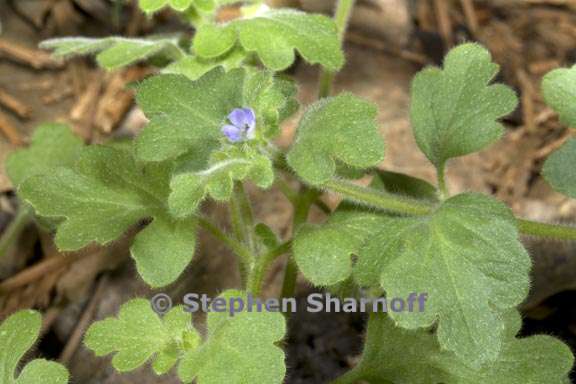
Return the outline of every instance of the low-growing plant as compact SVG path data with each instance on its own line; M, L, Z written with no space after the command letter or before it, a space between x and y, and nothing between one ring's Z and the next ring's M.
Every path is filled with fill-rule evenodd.
M414 292L427 292L426 311L375 313L369 316L364 352L357 366L332 383L492 383L567 383L574 356L566 345L550 336L516 337L522 323L516 307L527 297L531 259L519 239L520 234L576 241L576 228L517 219L509 208L491 197L473 192L451 195L444 177L448 160L482 150L499 139L505 130L499 120L517 108L516 94L505 85L492 83L499 68L485 48L469 42L448 52L442 68L429 67L417 74L412 84L410 114L416 143L437 170L437 187L411 176L376 169L384 157L385 145L376 120L377 110L373 104L347 92L331 96L331 82L344 62L341 42L354 1L340 0L334 19L293 10L269 10L256 1L243 9L243 17L224 23L216 22L216 10L232 0L140 0L141 9L151 13L170 5L197 28L191 43L178 38L123 39L53 39L42 44L61 56L95 53L101 66L112 69L152 57L165 56L163 72L137 85L137 102L150 121L135 140L86 146L63 125L44 125L35 132L31 146L12 155L6 165L27 213L32 209L45 225L55 229L57 247L68 252L94 243L108 244L138 223L148 223L135 237L130 251L142 279L155 289L176 281L193 258L199 227L223 242L237 256L242 288L223 292L221 298L260 296L267 269L280 256L288 254L281 297L293 296L298 271L312 284L338 293L344 290L368 297L407 297ZM163 316L156 314L146 299L134 299L123 305L117 317L93 323L85 336L85 345L99 356L114 354L112 365L120 372L132 371L148 362L159 376L175 367L183 383L215 384L282 383L287 372L282 344L286 329L284 315L271 312L207 313L207 335L202 335L192 326L191 315L178 305ZM319 99L304 109L291 147L286 151L274 144L286 120L299 109L294 81L278 73L294 63L296 51L309 63L322 66ZM37 316L24 311L7 320L0 329L2 344L0 375L8 383L33 383L34 370L27 368L14 380L14 366L37 332ZM276 183L293 205L293 237L285 241L253 216L250 198L243 187L248 181L265 190ZM576 68L555 70L543 82L544 97L566 125L576 126ZM544 176L555 189L576 199L576 174L569 164L576 162L576 141L570 140L544 164ZM229 206L231 234L219 227L202 214L202 204L213 199ZM340 195L344 201L333 211L319 199L325 190ZM323 224L307 224L308 212L316 204L328 217ZM58 367L41 365L55 374L54 384L67 381ZM367 188L352 181L364 175L373 179ZM298 178L300 189L292 190L286 178ZM13 319L28 316L33 324Z

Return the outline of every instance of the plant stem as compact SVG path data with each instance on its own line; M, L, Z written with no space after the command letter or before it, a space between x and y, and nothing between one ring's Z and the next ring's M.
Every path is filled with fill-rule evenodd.
M260 295L265 274L269 267L272 263L277 258L282 255L289 251L291 247L291 240L282 244L263 255L259 258L253 270L248 283L248 289L251 294L256 297Z
M424 215L430 213L433 208L432 204L414 199L400 196L369 188L360 186L347 180L339 179L333 179L324 184L327 189L337 193L355 202L384 210L391 211L397 213L412 215Z
M243 244L234 238L230 236L224 232L214 224L203 217L199 217L198 221L200 226L204 229L210 233L217 239L223 243L233 252L239 257L242 264L246 268L250 268L253 263L253 256L249 249Z
M334 179L323 185L329 190L335 192L352 201L375 208L405 215L414 215L419 216L428 214L433 211L434 206L430 203L363 187L346 180L338 179ZM523 219L516 218L519 230L522 234L547 238L561 240L576 240L576 227L535 222Z
M438 188L440 192L440 196L442 200L443 200L449 197L449 193L447 187L445 179L445 168L446 167L442 166L441 167L437 169Z
M22 231L32 219L32 213L30 207L26 205L21 205L18 209L16 215L2 234L0 238L0 259L4 257L12 246L17 240L19 236Z
M244 228L244 237L246 242L252 253L252 254L256 255L256 244L254 230L254 218L252 209L252 205L248 196L242 183L238 183L236 186L236 191L235 195L237 199Z
M334 16L334 20L338 31L338 36L342 44L344 37L352 11L355 1L356 0L339 0ZM331 95L334 78L336 73L325 69L321 72L319 86L319 98L325 98Z
M294 210L292 226L292 236L295 236L301 225L306 222L311 206L318 196L319 192L315 190L312 190L303 185L301 190L298 196L298 200L294 206ZM295 290L298 270L292 255L290 255L285 268L283 284L281 292L281 298L293 297Z
M526 235L562 240L576 240L576 227L536 222L518 218L517 221L520 232Z

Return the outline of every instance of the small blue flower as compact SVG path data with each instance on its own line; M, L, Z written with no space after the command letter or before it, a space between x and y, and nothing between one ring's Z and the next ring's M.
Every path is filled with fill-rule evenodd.
M228 138L230 142L234 143L246 140L252 140L255 136L256 119L254 111L250 108L236 108L228 115L228 119L231 124L227 124L222 127L221 132Z

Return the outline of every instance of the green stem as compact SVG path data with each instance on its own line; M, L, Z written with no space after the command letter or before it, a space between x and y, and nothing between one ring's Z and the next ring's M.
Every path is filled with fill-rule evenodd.
M517 219L518 226L521 233L528 235L553 239L564 240L576 240L576 227L551 224L536 222L523 219Z
M339 39L343 42L344 37L352 11L355 1L356 0L339 0L334 16L334 20L337 27ZM319 98L324 98L330 96L335 76L335 72L324 69L323 70L320 76L319 89Z
M292 236L294 236L302 225L306 222L311 206L318 196L320 192L310 189L303 185L299 194L294 209L292 228ZM291 255L287 262L284 273L284 278L281 293L281 298L293 297L295 290L298 271L297 267L292 255Z
M252 209L252 205L248 196L242 183L238 183L236 186L235 196L237 199L242 219L245 240L253 254L256 255L256 245L254 229L254 217Z
M335 192L352 201L378 209L389 211L400 214L421 216L428 214L433 210L434 206L430 203L363 187L346 180L339 179L335 179L328 182L323 185L329 190ZM516 218L519 230L522 234L547 238L561 240L576 240L576 227L543 223Z
M360 186L344 179L333 179L324 184L327 189L342 195L346 198L358 203L397 213L412 215L424 215L430 213L433 208L432 204L414 199L400 196L369 188Z
M449 197L449 193L447 187L445 179L445 168L446 167L442 166L441 167L437 169L438 188L440 192L440 196L443 200Z
M297 200L298 193L291 188L286 181L282 177L278 177L276 183L277 186L282 193L291 204L295 205ZM321 200L320 195L318 195L316 200L312 203L324 213L328 215L332 213L331 209L325 202Z
M272 262L282 255L286 253L290 250L291 246L291 240L282 244L263 255L259 258L253 270L249 280L248 287L249 291L252 295L256 297L260 295L265 275Z
M32 218L32 212L29 206L23 205L19 207L16 215L2 234L0 241L0 259L4 257L12 246L18 240L19 236L24 228L29 224Z
M253 262L253 256L249 249L245 245L234 238L230 236L224 232L214 224L203 217L199 217L198 221L200 226L204 229L210 233L217 239L223 243L233 252L240 258L241 263L247 270L252 266Z

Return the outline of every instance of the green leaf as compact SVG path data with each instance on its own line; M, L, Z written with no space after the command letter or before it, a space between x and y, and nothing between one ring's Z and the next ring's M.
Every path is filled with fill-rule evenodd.
M313 184L322 184L334 176L336 171L336 159L352 167L365 168L375 165L383 160L384 150L384 144L383 139L379 133L376 120L377 109L374 105L350 94L342 94L336 97L323 99L311 105L300 121L295 141L287 157L288 163L306 182Z
M184 55L178 45L178 40L175 38L152 38L148 39L115 37L99 38L82 38L74 37L72 38L61 38L51 39L44 41L40 44L41 48L54 50L54 56L59 57L69 57L81 55L97 54L96 58L99 65L105 69L112 70L127 66L150 58L159 55L174 59Z
M546 161L543 168L543 174L548 183L557 191L576 199L576 172L571 165L576 163L576 139L571 138L549 157Z
M442 356L447 352L442 352L434 335L429 330L407 330L396 326L389 316L382 313L372 313L369 318L364 350L359 363L353 371L355 377L375 383L406 384L423 384L440 383L449 384L454 383L449 375L437 362L438 356Z
M274 173L271 160L266 156L248 148L242 149L234 146L226 150L214 153L210 163L210 167L202 171L179 174L172 179L171 186L172 191L169 198L170 212L176 217L184 217L192 215L196 212L200 203L208 194L217 201L226 201L230 199L235 181L249 179L254 181L256 185L262 188L267 188L271 186L274 180Z
M391 316L401 327L414 328L429 326L438 321L438 337L442 347L454 352L462 359L475 367L487 361L494 361L501 349L501 335L504 328L501 313L520 304L527 294L529 283L530 258L519 240L515 219L508 208L491 198L477 194L468 193L449 198L427 218L397 218L387 224L360 249L354 275L360 284L370 286L380 284L389 297L407 298L411 293L428 293L425 312L392 312Z
M87 332L85 339L86 346L95 352L98 357L114 353L112 364L119 372L131 371L153 360L152 366L157 374L165 373L178 364L178 374L183 382L188 383L195 379L200 384L282 383L285 374L284 353L279 347L275 346L284 336L286 329L284 317L280 312L256 311L248 312L247 308L231 315L229 310L217 312L213 309L207 314L207 339L202 341L197 331L193 328L190 314L186 312L193 308L179 306L172 309L162 319L153 311L150 302L144 299L135 299L124 304L116 318L110 318L94 323ZM219 295L219 300L225 300L228 305L232 299L242 299L247 306L247 297L245 292L230 290Z
M220 146L225 139L221 131L229 113L235 108L250 107L256 112L257 139L273 137L277 132L277 125L294 110L294 99L295 89L292 83L276 78L268 71L255 71L244 69L234 69L226 72L221 68L215 68L194 82L180 75L160 75L144 81L138 90L137 99L140 106L151 121L136 140L138 158L148 161L160 161L190 153L198 152L206 154Z
M15 379L16 369L19 362L25 354L33 345L36 341L40 333L42 322L41 316L38 312L30 310L24 310L16 313L6 319L0 326L0 366L0 381L3 384L64 384L68 383L69 375L66 369L60 364L42 359L33 360L25 366L19 376Z
M166 6L169 2L171 0L139 0L139 7L146 13L150 14L155 12Z
M105 244L116 239L132 226L147 218L153 218L153 222L136 237L131 252L140 274L147 283L154 287L166 285L174 281L193 257L195 245L195 221L191 219L180 221L172 219L167 211L166 203L168 198L170 177L173 166L167 163L144 165L136 161L130 150L101 146L91 146L84 150L74 168L60 168L49 174L31 177L24 182L20 189L21 196L30 203L41 216L63 218L56 233L56 243L61 250L77 250L93 242Z
M132 371L154 358L153 367L158 375L168 372L177 363L178 358L186 351L197 348L201 341L199 335L192 325L190 314L184 311L182 306L173 307L161 320L153 310L149 301L145 299L133 299L122 306L117 318L109 318L96 322L88 329L84 341L87 347L93 351L98 357L114 353L112 364L115 369L121 372Z
M546 74L542 81L542 92L546 103L560 114L560 122L571 127L576 127L576 105L574 101L576 100L576 65L570 68L564 68L556 69Z
M265 66L275 71L284 70L294 63L295 55L294 50L298 51L305 60L313 64L320 64L330 70L337 71L343 66L344 59L337 33L336 25L332 19L321 15L315 15L293 10L282 10L271 10L253 17L235 20L226 24L218 25L207 24L200 26L193 40L193 45L197 54L205 58L212 58L222 55L234 47L238 41L247 52L255 52Z
M192 80L196 80L211 70L219 66L223 67L225 71L240 67L246 58L246 53L240 49L234 49L222 56L212 59L205 59L195 55L187 55L169 65L162 70L162 73L171 74L180 74L185 76Z
M7 173L14 185L18 186L29 177L49 173L55 168L61 166L72 166L78 156L79 152L83 146L82 140L73 134L68 126L61 124L43 124L36 129L31 139L31 144L28 148L19 150L12 153L6 161L6 169Z
M445 58L443 70L433 67L425 69L416 75L412 85L411 119L416 140L420 148L428 158L438 169L442 169L448 159L468 154L482 149L499 139L503 132L503 127L497 120L513 111L517 104L517 98L511 89L501 84L489 85L498 71L498 64L492 63L490 53L479 45L468 43L452 49Z
M402 384L428 384L433 383L456 384L475 384L479 383L502 384L520 384L533 383L562 384L568 382L567 376L573 364L573 357L568 346L549 336L534 336L521 339L514 338L521 323L517 312L506 314L506 331L504 336L502 352L496 361L476 369L471 368L461 363L452 353L442 350L433 333L427 330L406 330L395 326L392 320L383 314L372 314L369 321L365 349L359 364L350 374L359 380L362 379L370 382Z
M329 286L345 280L352 274L352 255L357 253L366 240L375 234L382 227L391 219L381 215L350 210L338 211L331 216L327 222L321 226L306 224L296 234L292 248L295 259L300 270L307 279L317 286Z
M182 381L189 383L195 378L199 384L233 384L256 383L279 384L283 382L286 370L284 354L281 348L275 346L284 336L286 329L284 316L278 312L258 311L249 312L245 310L241 313L237 313L232 317L227 313L209 312L207 322L208 338L200 348L187 352L182 358L178 370L178 374ZM242 298L247 301L245 292L229 290L218 296L228 301L232 298Z

